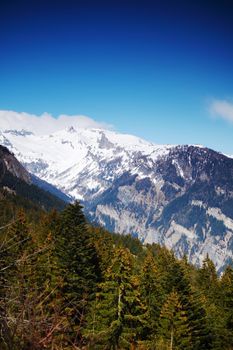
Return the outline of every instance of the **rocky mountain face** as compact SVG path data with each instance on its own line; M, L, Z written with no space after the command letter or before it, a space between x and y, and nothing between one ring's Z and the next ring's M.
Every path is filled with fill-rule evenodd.
M32 206L34 205L39 206L46 210L51 210L49 209L55 208L58 210L62 210L66 205L66 201L61 198L62 197L66 198L67 197L63 194L60 195L60 191L56 189L52 186L44 182L41 185L41 180L37 179L27 171L9 150L5 147L0 145L0 199L5 198L5 195L10 195L14 197L23 206L26 202L30 207L29 200ZM39 185L35 185L37 181ZM51 194L55 191L55 195Z
M178 146L171 149L167 155L155 161L150 173L143 177L127 172L113 182L113 186L97 197L87 208L91 220L106 226L113 231L138 235L141 240L147 243L157 242L165 245L173 250L177 256L182 257L185 253L189 260L196 264L200 265L207 254L211 257L219 270L232 261L233 253L233 160L209 149L191 146Z
M10 130L2 131L0 135L0 143L10 148L29 171L41 179L51 183L69 195L80 200L84 205L85 211L91 221L104 226L111 231L136 235L145 243L157 242L173 249L177 256L182 257L185 253L191 262L200 265L207 253L215 263L219 272L227 264L232 262L233 256L233 160L215 151L199 146L181 146L159 145L152 144L134 136L118 134L112 131L96 129L75 129L71 127L49 135L38 136L31 131L17 130Z
M18 178L29 184L31 184L31 177L29 173L6 147L0 145L0 173L1 178L4 176L7 171L17 178Z

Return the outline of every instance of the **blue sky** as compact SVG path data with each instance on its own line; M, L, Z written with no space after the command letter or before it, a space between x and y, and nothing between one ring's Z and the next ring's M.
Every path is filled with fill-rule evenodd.
M158 143L195 143L204 145L233 155L233 8L230 1L131 1L127 0L97 1L80 0L72 1L10 1L0 5L0 110L11 110L36 114L50 113L56 117L61 114L86 115L98 121L114 125L116 130L133 134Z

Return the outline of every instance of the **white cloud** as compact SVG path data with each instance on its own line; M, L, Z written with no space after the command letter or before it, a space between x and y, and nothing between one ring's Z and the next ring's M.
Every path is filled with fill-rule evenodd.
M0 110L0 130L12 129L21 130L23 129L34 132L36 134L40 134L40 135L52 133L56 131L64 129L68 127L72 126L76 128L88 128L109 129L113 126L104 123L98 122L89 117L80 115L60 115L56 118L51 115L52 114L44 113L39 116L23 112L19 112L4 110Z
M225 100L214 100L210 103L209 108L209 112L210 112L212 116L223 119L229 122L233 123L233 103L231 103Z

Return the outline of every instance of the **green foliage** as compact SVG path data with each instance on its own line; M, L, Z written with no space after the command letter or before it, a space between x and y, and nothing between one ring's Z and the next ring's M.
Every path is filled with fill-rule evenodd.
M89 325L91 326L87 331L86 335L90 342L93 348L104 347L116 349L121 348L129 349L132 344L136 344L139 338L143 333L143 329L145 325L145 309L140 299L140 294L139 290L138 279L132 275L132 267L133 263L132 256L128 250L124 248L117 248L114 253L112 263L105 275L104 281L99 285L99 289L91 311Z
M142 298L146 306L147 310L148 325L147 326L147 337L151 340L152 344L155 340L158 330L159 317L162 306L166 296L163 286L163 282L162 275L159 271L153 255L151 251L147 249L147 253L143 262L140 275L140 279L139 281Z
M206 310L204 306L204 302L200 294L190 283L188 271L186 265L183 264L183 262L176 261L173 265L171 271L170 279L172 283L172 287L177 291L180 296L181 301L188 318L191 331L191 340L193 349L202 350L212 349L212 338L210 329L207 321L207 317Z
M48 192L41 189L35 185L27 183L19 178L18 178L13 175L7 170L2 173L0 168L0 191L11 194L11 200L15 202L19 203L19 201L24 204L24 206L28 207L33 206L38 206L46 210L50 210L53 208L60 210L64 209L66 205L62 200Z
M202 268L199 270L198 275L198 282L200 287L205 293L208 297L210 300L211 298L214 300L216 296L219 291L219 284L217 275L216 270L214 264L211 260L208 255L207 255L203 262Z
M124 235L113 233L112 236L114 243L118 246L122 246L128 248L130 252L134 255L139 255L143 253L143 250L142 245L138 238L134 237L133 238L131 234Z
M185 257L181 260L177 260L172 252L156 244L143 246L137 238L110 233L101 228L93 227L87 223L79 203L70 204L61 212L53 211L46 213L38 205L1 189L0 199L0 350L35 350L50 349L59 350L90 349L185 350L233 350L233 269L229 266L220 278L216 273L214 264L207 255L200 270L191 266Z
M223 310L222 317L223 315L222 320L225 320L224 327L225 332L225 336L223 340L224 343L225 341L226 348L227 350L233 348L233 336L232 338L233 330L233 268L229 266L230 267L227 267L222 277L220 282L221 290L222 312Z
M70 332L75 333L75 337L81 338L80 330L83 325L84 316L88 303L92 298L97 283L100 277L99 260L96 250L91 240L91 236L89 232L85 218L78 202L74 202L76 203L68 205L62 213L56 231L56 245L55 252L58 263L58 268L63 282L61 290L66 311L69 316L68 319L70 326Z
M103 274L109 268L113 254L115 245L113 237L114 236L107 231L102 228L98 227L94 227L88 226L88 230L90 234L91 240L92 243L95 247L99 262L100 270Z
M186 350L193 349L191 339L191 329L189 319L187 313L184 306L181 301L178 293L173 290L168 296L166 301L163 306L160 314L159 337L158 343L160 344L161 349L167 349Z

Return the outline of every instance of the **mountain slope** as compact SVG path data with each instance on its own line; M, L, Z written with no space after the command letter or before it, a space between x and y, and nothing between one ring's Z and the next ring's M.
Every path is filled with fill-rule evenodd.
M152 182L150 176L142 177L125 172L120 178L113 182L112 187L95 199L94 203L88 206L87 211L91 220L104 225L110 230L125 233L130 232L138 235L141 240L148 243L157 242L173 249L177 256L182 257L185 253L193 263L200 265L207 254L213 259L219 269L232 261L233 241L233 160L211 150L190 146L178 147L172 149L166 157L157 161L154 165L153 176L157 175L158 182Z
M6 147L0 145L0 175L1 173L0 181L3 181L4 177L6 173L10 173L15 177L22 180L23 181L28 184L31 184L31 179L29 174L14 156Z
M19 131L13 130L2 131L0 135L0 142L10 148L29 171L39 178L51 183L67 194L81 200L85 207L85 211L91 221L103 225L109 230L122 233L130 233L137 236L144 242L157 242L165 245L174 250L177 256L187 255L189 260L200 266L207 252L219 270L232 261L233 239L233 160L215 151L199 146L182 146L156 145L130 135L121 135L109 130L91 129L75 129L71 127L49 135L40 136L24 130Z
M18 161L10 151L7 148L0 145L0 188L1 192L5 191L7 193L14 196L19 196L47 210L54 208L61 210L66 206L65 202L58 198L54 196L50 193L34 185L30 174L26 170Z
M122 135L108 130L92 129L75 129L72 127L49 135L39 136L24 130L18 131L14 130L10 130L0 133L0 143L8 147L17 157L30 172L42 179L56 186L68 194L82 200L93 199L93 195L99 193L111 185L112 181L125 170L138 172L138 159L149 154L152 160L168 152L170 146L159 146L130 135Z

